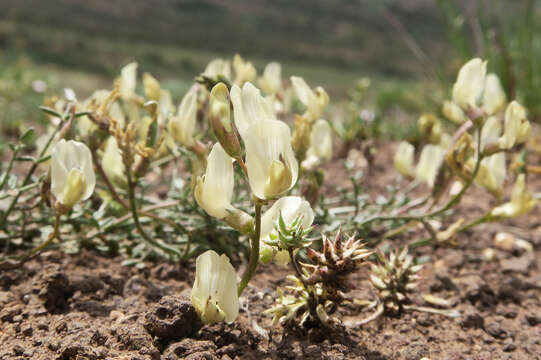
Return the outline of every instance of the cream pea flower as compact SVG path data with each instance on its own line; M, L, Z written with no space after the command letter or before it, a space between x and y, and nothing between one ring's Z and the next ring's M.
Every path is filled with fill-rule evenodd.
M429 187L433 187L435 182L436 176L444 158L445 153L445 149L437 145L428 144L424 147L421 153L419 161L415 170L415 174L416 178L426 183Z
M458 105L451 101L445 100L442 107L442 112L445 117L449 120L452 121L457 124L461 124L467 121L468 119L461 108Z
M407 177L413 177L415 172L414 167L414 145L404 141L399 143L398 147L395 153L394 160L394 165L397 171L403 175Z
M283 91L282 82L281 71L281 67L280 63L276 62L271 62L266 65L262 77L260 77L258 82L260 87L267 95L278 94Z
M507 101L505 92L501 84L499 77L493 73L489 73L486 77L485 86L482 101L482 109L486 115L492 115L503 109L505 106Z
M260 90L255 87L252 83L247 82L243 85L242 89L236 85L231 86L230 98L233 105L235 124L242 138L244 139L250 125L263 120L277 120L271 104L268 100L261 96Z
M89 198L92 194L94 190L96 181L90 151L85 144L71 140L69 141L62 139L54 147L51 154L51 190L59 203L65 208L70 209L78 202Z
M277 120L263 120L257 122L249 127L243 138L246 150L246 164L250 186L254 195L261 199L270 199L275 198L293 187L297 180L298 174L298 164L293 151L291 143L291 132L288 126L284 122Z
M227 256L223 253L220 257L214 250L209 250L197 257L196 264L196 276L191 295L191 302L203 323L208 324L225 321L230 324L237 318L239 310L239 302L237 291L236 273Z
M242 85L247 82L253 82L256 78L257 73L255 68L251 62L244 60L239 54L235 54L233 61L233 66L235 73L235 84Z
M526 179L525 174L519 174L513 187L510 201L495 208L490 212L491 216L499 218L499 217L508 218L521 216L532 210L537 203L537 201L531 194L527 192L526 185Z
M183 145L188 147L194 145L194 132L196 124L197 108L197 97L195 88L191 88L184 96L178 108L177 115L169 117L168 129L170 134L174 140Z
M232 79L231 78L231 66L229 61L224 60L220 58L217 58L210 61L206 67L202 75L210 78L215 79L221 76L228 80Z
M516 101L512 101L507 107L505 114L504 125L504 131L502 136L499 140L500 149L510 150L514 145L523 143L527 141L531 132L531 126L526 116L526 109Z
M198 177L194 192L195 198L198 204L210 215L220 219L225 218L230 210L235 210L231 203L234 185L234 175L232 159L224 150L220 144L216 143L213 147L208 157L206 172L202 177Z
M115 184L119 186L123 187L127 186L127 181L125 171L125 166L123 161L121 152L118 146L117 140L111 136L106 140L104 152L102 158L102 162L103 168L108 178Z
M332 157L332 130L329 124L326 120L321 119L316 121L312 128L310 136L310 146L308 149L306 154L307 158L302 163L303 167L310 169L319 164L329 161Z
M502 195L502 188L506 175L506 162L505 153L501 152L484 158L481 162L479 170L475 180L476 183L486 189L491 193L498 197ZM472 169L474 165L474 161L471 162Z
M483 95L486 79L486 70L487 62L482 60L479 58L474 58L463 65L458 74L456 82L454 84L452 91L452 100L461 108L466 111L471 108L476 108Z
M308 108L306 113L310 121L314 121L320 118L323 112L329 103L329 98L327 93L322 87L318 87L313 90L310 88L303 78L294 76L290 77L295 93L299 100Z
M131 99L135 94L136 85L137 77L137 69L138 65L135 61L124 66L121 70L121 74L119 82L119 91L122 99L127 100Z
M271 246L265 244L265 240L269 240L272 233L276 236L275 224L281 214L286 225L290 226L298 217L302 217L301 224L305 230L312 225L315 216L309 202L298 196L288 196L279 199L264 213L261 219L261 244L260 259L265 263L269 262L274 255L277 263L282 264L287 264L289 260L289 253L284 249L275 254Z

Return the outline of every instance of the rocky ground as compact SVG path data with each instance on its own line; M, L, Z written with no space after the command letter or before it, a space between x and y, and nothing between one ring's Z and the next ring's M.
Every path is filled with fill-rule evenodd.
M500 224L486 224L459 235L456 248L427 247L416 250L416 255L430 257L423 271L419 292L413 297L418 305L423 305L422 294L430 293L449 300L453 308L462 314L458 319L435 314L407 313L395 318L384 318L361 327L354 324L371 313L354 306L344 306L340 311L346 328L332 332L327 330L271 327L271 317L262 313L274 303L276 286L283 286L289 269L273 265L261 267L241 300L241 312L236 323L201 327L189 303L189 295L194 276L194 264L149 263L142 269L122 267L118 259L104 257L88 250L76 255L48 252L15 270L0 273L0 359L309 359L433 359L495 359L541 359L541 225L537 208L526 217ZM390 151L377 156L375 169L365 183L371 194L377 193L396 174L385 165L389 163ZM466 218L488 208L488 196L476 189L463 202L457 214ZM518 248L505 249L494 245L494 237L501 230L529 242L534 248L530 251ZM354 293L359 298L373 298L364 271L360 271L353 279L360 289ZM340 177L338 166L331 166L326 177ZM486 248L493 248L493 254L487 253Z

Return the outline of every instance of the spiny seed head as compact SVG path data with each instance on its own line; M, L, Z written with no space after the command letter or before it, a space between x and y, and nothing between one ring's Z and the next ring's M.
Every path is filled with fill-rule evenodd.
M410 302L408 295L416 290L419 277L417 274L421 269L423 265L414 265L412 256L408 254L408 249L406 246L401 252L391 251L387 258L380 250L378 253L379 264L372 264L371 269L370 280L377 292L379 299L383 304L386 311L393 313L397 313L401 311L403 305Z
M302 264L305 271L310 274L307 280L307 284L314 284L321 283L323 288L326 292L330 299L338 301L342 298L342 292L347 292L354 286L348 282L349 275L353 273L364 260L374 252L364 248L365 244L351 236L346 241L340 229L333 240L323 235L323 248L321 252L308 248L307 251L308 258L312 261L312 264Z

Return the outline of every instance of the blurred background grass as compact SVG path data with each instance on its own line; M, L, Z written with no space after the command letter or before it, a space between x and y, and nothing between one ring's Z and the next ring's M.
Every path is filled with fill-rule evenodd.
M282 63L284 76L295 74L305 77L309 83L323 85L336 103L341 103L360 77L371 77L372 106L382 108L391 129L404 130L402 126L392 126L398 113L415 120L421 111L439 111L439 102L446 97L459 65L472 56L490 58L489 70L499 73L510 95L523 101L537 117L541 104L541 42L540 35L541 1L535 0L294 0L153 0L0 0L0 91L1 149L4 136L17 131L22 123L39 120L42 116L36 109L47 95L60 94L63 87L73 88L81 99L87 96L95 89L109 86L122 65L134 60L140 64L140 70L153 73L178 101L193 79L213 57L229 57L238 52L254 63L260 71L266 62L276 60Z

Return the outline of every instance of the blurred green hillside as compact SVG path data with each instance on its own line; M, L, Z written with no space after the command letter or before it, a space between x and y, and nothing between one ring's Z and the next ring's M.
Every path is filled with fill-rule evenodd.
M158 1L140 0L1 0L0 5L0 19L15 21L20 25L31 25L30 29L25 29L16 41L4 28L1 43L9 46L18 45L29 51L52 54L66 32L74 32L74 36L83 36L82 40L64 43L66 53L68 44L74 47L70 51L77 51L83 47L86 37L102 37L127 43L151 43L228 54L239 52L247 56L321 64L352 68L376 69L387 74L407 74L417 65L385 16L385 11L392 13L408 30L424 49L430 49L431 56L442 52L444 35L439 23L435 6L431 0L363 0L359 1L343 0L256 0L252 1L240 0L221 1L217 0L162 0ZM53 27L63 32L48 39L43 39L42 27Z

